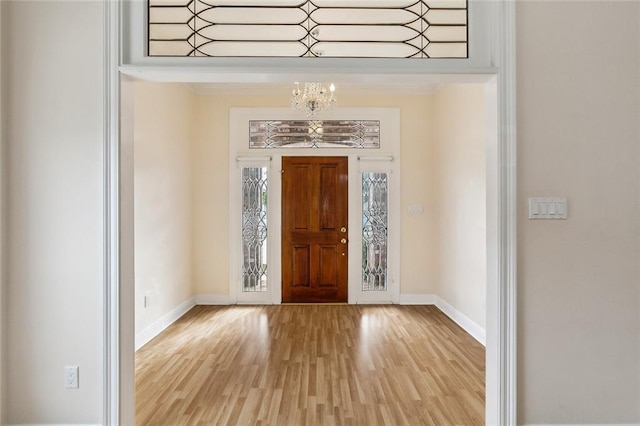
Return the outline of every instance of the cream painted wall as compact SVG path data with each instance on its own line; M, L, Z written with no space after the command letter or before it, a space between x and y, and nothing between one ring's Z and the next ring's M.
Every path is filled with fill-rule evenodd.
M521 424L618 423L640 423L640 49L640 2L609 1L555 2L517 2L518 186L518 292L518 371L519 420ZM568 221L531 221L527 219L527 197L564 196L569 200Z
M487 136L485 106L485 85L452 84L443 86L434 96L433 107L433 161L432 165L433 195L435 213L433 222L435 247L433 253L436 266L434 270L438 296L484 329L486 321L486 189L485 156Z
M290 101L289 95L233 96L225 93L218 95L202 95L197 97L196 144L194 151L194 275L196 294L228 295L228 200L229 174L228 167L229 107L286 107ZM434 266L432 262L433 248L430 243L433 239L433 230L429 224L433 217L430 187L430 170L424 165L431 163L431 140L430 135L431 97L427 95L408 95L366 96L350 95L342 93L339 99L341 107L399 107L401 111L402 200L401 293L416 294L433 294L435 289L432 279ZM425 206L425 215L408 215L407 204L421 204Z
M2 2L5 28L1 38L6 48L3 64L6 81L4 122L8 127L8 235L8 275L5 284L8 328L5 336L8 409L4 419L9 423L100 423L103 402L103 246L103 117L105 100L103 94L103 5L98 2L17 1ZM68 390L63 387L64 365L78 365L80 369L80 389Z
M193 211L194 283L196 294L219 295L229 296L228 250L229 244L228 196L229 180L228 151L229 129L229 107L240 107L283 106L289 102L288 97L236 95L221 94L217 95L199 95L196 99L195 143L193 153Z
M371 107L399 107L401 111L401 246L400 273L400 294L434 294L437 290L434 279L435 269L433 244L435 237L432 224L435 218L433 208L434 202L430 167L434 161L432 154L433 101L431 95L388 95L372 96L341 96L340 105L346 107L366 106ZM410 204L424 206L424 214L408 214L408 207Z
M192 170L194 95L188 85L134 82L134 156L135 266L135 329L136 335L193 296L192 273ZM143 305L147 295L147 308Z

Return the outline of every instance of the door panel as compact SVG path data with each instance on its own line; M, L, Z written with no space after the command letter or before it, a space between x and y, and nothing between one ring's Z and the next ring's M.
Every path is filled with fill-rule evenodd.
M342 227L348 227L348 159L344 157L283 157L282 206L282 286L283 302L347 302L348 255L346 234L340 231Z
M338 278L339 250L334 244L333 246L320 246L320 257L319 261L320 277L319 285L323 287L337 286Z
M293 245L293 260L292 264L293 268L293 280L292 285L295 287L310 287L309 276L310 278L310 247L307 245Z
M326 165L322 165L320 168L320 195L321 199L320 204L320 230L336 230L336 215L335 206L338 204L337 199L338 179L337 181L338 174L337 167Z
M283 197L283 200L287 200L293 203L297 207L292 210L293 216L293 229L298 230L304 230L309 231L312 218L312 206L309 199L309 193L305 184L298 185L292 185L292 187L288 199ZM311 171L308 165L301 164L292 166L291 173L293 182L302 182L307 183L311 181Z

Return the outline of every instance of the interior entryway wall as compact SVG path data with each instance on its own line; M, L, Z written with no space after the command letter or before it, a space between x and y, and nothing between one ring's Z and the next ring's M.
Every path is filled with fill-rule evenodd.
M134 139L133 144L134 178L135 297L135 315L136 349L152 338L191 306L194 292L193 279L193 234L194 228L192 195L195 178L193 171L194 152L195 94L186 86L178 84L157 84L138 81L132 84L134 104L133 110Z

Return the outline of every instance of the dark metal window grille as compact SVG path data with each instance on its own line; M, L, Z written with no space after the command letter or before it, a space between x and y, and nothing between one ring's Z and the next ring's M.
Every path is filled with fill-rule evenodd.
M362 291L383 291L387 290L388 206L388 184L387 173L380 173L364 172L362 176L362 198L363 202L362 213L363 226L362 231L362 260L363 276Z
M262 292L267 291L267 190L267 167L249 167L242 169L242 243L243 259L242 270L243 292Z
M249 125L249 148L256 148L380 148L380 120L250 120Z
M148 0L148 56L263 57L320 57L419 58L468 58L468 0L348 0L342 1L328 0Z

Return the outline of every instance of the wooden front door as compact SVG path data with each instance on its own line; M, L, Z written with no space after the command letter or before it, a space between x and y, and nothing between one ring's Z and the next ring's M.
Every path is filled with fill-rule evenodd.
M282 294L283 302L347 302L348 253L347 246L348 202L348 157L282 157Z

